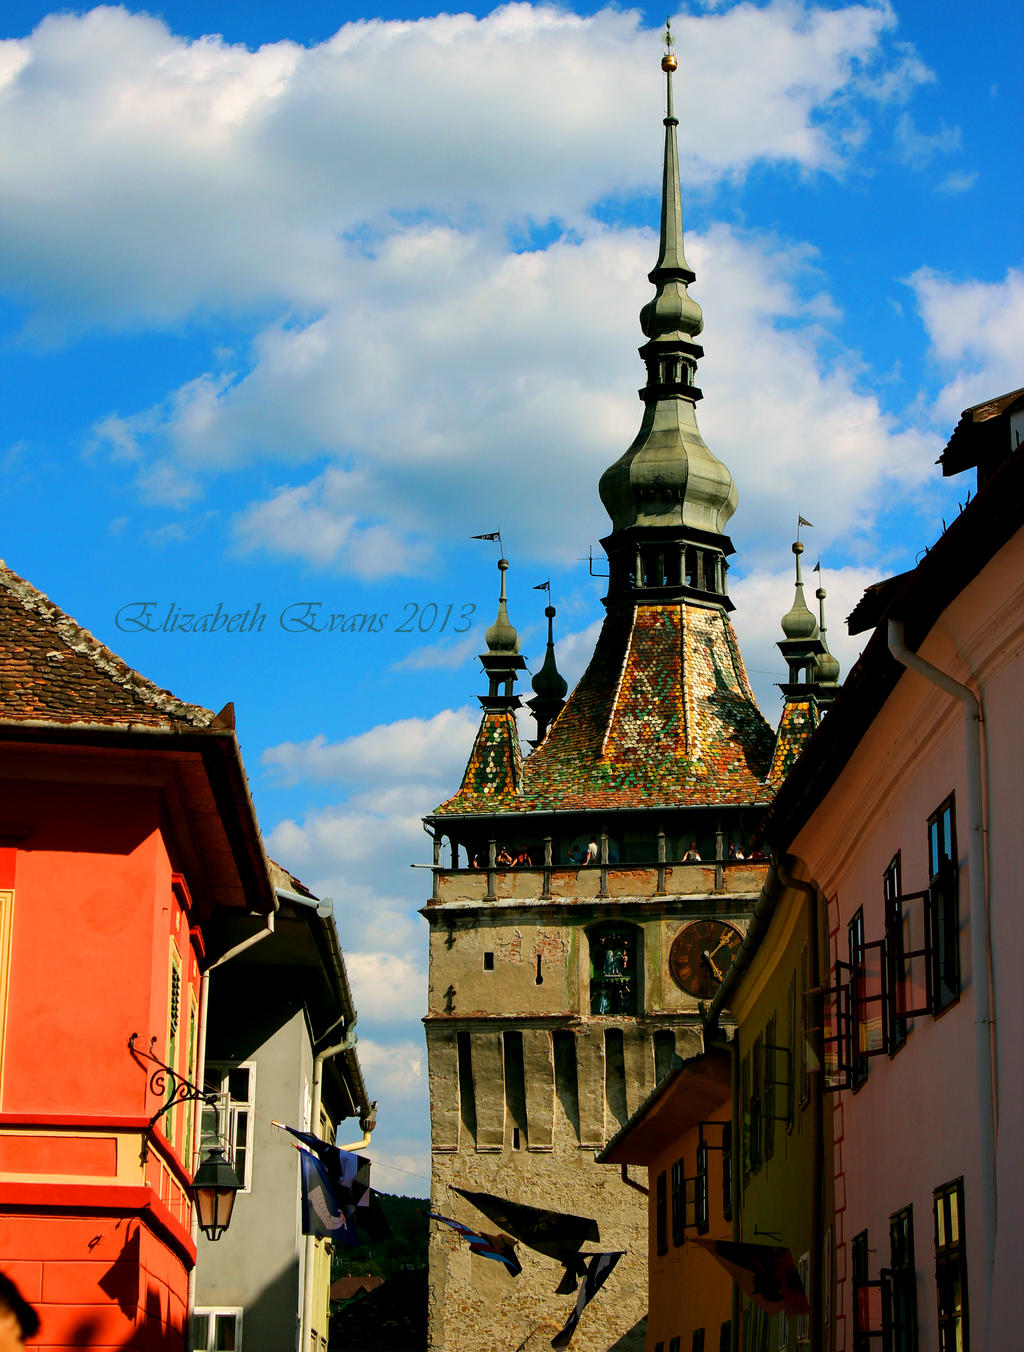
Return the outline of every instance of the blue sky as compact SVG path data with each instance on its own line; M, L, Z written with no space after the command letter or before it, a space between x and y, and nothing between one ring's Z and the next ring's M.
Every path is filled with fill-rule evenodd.
M230 700L271 852L316 890L333 895L359 1007L363 1066L382 1107L377 1152L382 1186L421 1191L426 1177L423 875L407 867L428 857L418 818L456 787L475 724L482 628L494 617L496 551L467 537L501 527L510 561L510 610L529 659L542 657L542 581L551 578L564 673L578 676L595 638L602 592L585 559L608 526L595 489L602 470L625 450L640 420L639 310L650 294L662 138L661 12L515 5L444 17L420 8L213 3L59 12L17 1L5 5L0 53L0 441L6 561L153 680L214 709ZM909 565L957 509L969 485L942 482L933 463L964 406L1024 384L1024 289L1015 167L1022 162L1018 59L1024 22L1017 6L895 4L729 3L695 5L674 17L687 248L705 321L700 428L739 483L732 590L737 631L768 718L778 711L778 618L791 602L790 544L798 511L815 524L804 540L826 567L832 645L847 668L855 654L841 623L865 584ZM230 634L132 631L121 608L151 600L154 613L262 610L262 631ZM285 626L282 611L310 603L317 614L387 616L357 632Z

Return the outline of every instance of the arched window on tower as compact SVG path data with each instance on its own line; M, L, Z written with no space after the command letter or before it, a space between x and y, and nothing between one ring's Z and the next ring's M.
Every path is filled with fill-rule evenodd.
M619 924L603 924L588 930L590 965L590 1013L600 1015L631 1015L639 1012L640 987L640 931L636 926Z

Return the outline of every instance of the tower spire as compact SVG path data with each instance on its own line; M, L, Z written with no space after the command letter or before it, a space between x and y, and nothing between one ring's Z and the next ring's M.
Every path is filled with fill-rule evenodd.
M599 494L612 520L612 534L603 541L610 560L609 604L618 599L678 601L687 597L731 609L725 586L725 558L733 549L724 531L738 499L730 472L708 449L696 424L695 405L702 396L695 383L697 362L704 352L695 340L704 328L701 308L686 289L696 278L685 257L673 79L678 63L668 28L662 66L667 82L659 256L649 278L656 292L640 312L640 324L647 341L639 350L647 371L647 381L639 395L645 407L641 428L629 449L601 478Z
M494 623L484 632L488 651L480 656L480 661L489 679L488 695L479 697L483 708L493 710L512 710L519 706L521 699L512 691L519 671L525 667L525 661L520 655L520 642L518 634L509 619L507 607L506 578L509 562L503 556L497 563L501 580L497 615Z
M838 692L838 681L841 665L828 648L826 634L825 607L826 591L823 584L823 578L819 559L815 569L819 575L819 585L815 593L819 603L819 627L822 649L817 662L819 691L818 696L819 704L826 705L831 703Z
M553 623L556 613L555 607L549 604L545 609L548 626L548 634L545 656L541 667L531 682L535 696L526 702L535 716L537 727L537 737L532 745L537 746L542 742L550 725L563 707L568 690L568 684L558 671L554 652Z

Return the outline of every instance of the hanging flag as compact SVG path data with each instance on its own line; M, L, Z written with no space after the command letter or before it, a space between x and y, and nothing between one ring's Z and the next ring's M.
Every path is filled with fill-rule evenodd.
M427 1212L428 1216L451 1228L469 1243L470 1252L504 1263L513 1276L518 1276L522 1269L514 1251L514 1243L508 1236L487 1234L469 1228L456 1221L438 1214Z
M770 1314L785 1312L787 1316L809 1315L809 1305L797 1267L788 1248L763 1244L694 1238L691 1242L706 1248L733 1277L739 1287L753 1302Z
M298 1130L282 1123L276 1123L304 1144L323 1164L329 1181L341 1206L368 1205L368 1196L370 1188L370 1162L364 1157L341 1149L308 1132Z
M550 597L550 589L551 587L550 580L549 580L541 584L537 584L531 589L538 590L543 590L547 591Z
M812 571L817 572L820 574L821 570L821 566L820 557L819 557Z
M301 1164L301 1228L303 1234L335 1239L354 1247L358 1242L355 1226L345 1215L328 1177L326 1168L318 1157L309 1151L298 1147Z
M562 1329L551 1342L552 1348L560 1349L569 1345L583 1310L600 1288L623 1255L623 1251L594 1254L587 1263L586 1274L580 1284L576 1305Z
M595 1219L533 1207L488 1194L456 1187L452 1189L469 1201L491 1221L529 1247L570 1267L572 1278L580 1277L584 1270L578 1251L584 1242L599 1242L599 1229ZM564 1292L576 1290L576 1280L572 1279L560 1289Z
M476 535L469 538L476 540L493 541L500 540L500 531Z
M811 523L800 515L798 513L798 526L802 526L810 528L813 528L813 523Z

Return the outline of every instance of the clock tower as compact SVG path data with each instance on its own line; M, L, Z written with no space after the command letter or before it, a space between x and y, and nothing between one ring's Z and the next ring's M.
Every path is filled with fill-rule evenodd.
M687 290L696 278L685 257L672 83L676 60L670 49L663 61L667 100L659 255L649 279L655 293L642 309L643 417L635 440L599 481L612 529L602 543L610 562L606 617L590 664L567 700L551 644L534 684L539 739L524 759L516 722L516 684L525 665L509 611L508 562L502 558L498 612L481 659L488 681L479 730L460 788L425 821L434 838L434 890L423 911L430 929L428 1045L432 1133L432 1210L475 1228L496 1229L463 1191L593 1220L584 1254L619 1249L625 1254L582 1317L572 1341L577 1352L641 1352L646 1314L647 1204L643 1180L593 1158L668 1073L703 1050L700 1004L711 999L745 932L767 866L743 857L774 788L769 778L776 736L757 708L730 620L727 525L738 500L731 473L706 445L696 424L702 312ZM548 1347L573 1305L563 1271L550 1255L519 1244L520 1274L474 1253L450 1230L437 1226L430 1252L430 1346L438 1352L524 1352Z

